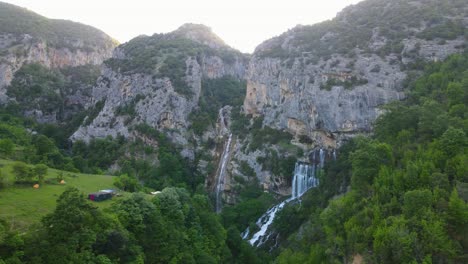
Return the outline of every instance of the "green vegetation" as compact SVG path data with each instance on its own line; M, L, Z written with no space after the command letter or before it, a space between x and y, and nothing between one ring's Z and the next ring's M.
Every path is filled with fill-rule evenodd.
M91 97L91 87L95 84L97 79L100 74L100 67L91 65L72 67L67 67L60 69L49 69L39 64L24 64L15 74L11 83L7 88L7 95L16 99L16 103L10 103L6 110L9 113L18 115L25 112L40 111L45 115L51 115L58 121L59 125L45 124L41 126L40 130L49 136L54 138L58 142L60 146L64 146L69 137L81 124L86 116L89 117L87 122L91 122L98 114L98 110L102 109L104 102L98 102L94 107L87 110L84 109L84 102L74 103L67 102L68 97L75 94L79 91L83 96Z
M458 19L463 19L464 0L447 0L435 1L429 0L418 6L406 0L394 0L390 2L383 0L374 0L372 1L363 1L352 7L347 8L332 20L309 26L303 26L297 27L270 41L274 44L271 48L256 52L259 57L276 57L284 59L306 56L308 61L317 61L321 58L328 59L334 52L352 57L355 47L368 52L368 45L373 35L373 29L378 29L378 34L386 38L388 43L379 51L382 56L401 52L403 38L414 35L413 29L419 29L424 23L428 27L416 36L426 39L436 39L447 40L465 36L466 28ZM289 34L294 34L294 38L288 44L299 48L286 50L280 46ZM452 15L456 18L448 18ZM309 52L305 56L303 52Z
M240 236L230 230L226 231L215 214L207 197L201 194L190 195L186 190L179 188L167 188L152 198L140 194L118 199L104 211L95 206L111 202L107 201L97 204L87 201L77 188L69 188L58 197L56 208L42 219L41 224L36 226L33 233L24 236L11 229L11 225L5 221L0 221L0 258L9 263L83 263L87 262L96 263L261 263L246 242L240 240Z
M263 117L259 117L254 119L253 125L250 127L249 132L251 135L251 140L249 144L249 151L254 151L258 149L261 149L268 144L277 145L289 145L293 137L290 133L274 129L268 126L263 126Z
M215 124L218 117L219 109L227 105L235 107L242 105L246 89L246 85L245 81L241 81L233 77L226 76L216 79L204 79L202 82L201 95L199 101L199 108L190 115L190 120L192 123L192 129L197 135L201 135L206 130L208 126Z
M176 147L164 134L145 124L141 124L135 127L136 131L149 138L158 142L157 156L159 163L157 166L144 162L133 159L128 160L122 164L122 173L138 176L138 178L144 180L146 185L152 188L160 190L166 187L172 186L183 187L194 192L200 185L203 185L205 176L200 174L195 167L194 163L184 158L180 154L180 148Z
M295 167L295 164L299 155L287 155L287 152L280 154L276 151L272 149L268 149L265 156L258 157L257 160L262 166L262 170L266 171L270 171L274 176L279 176L284 179L290 184L292 183L293 172Z
M200 65L203 57L208 56L218 56L226 63L231 64L235 62L236 56L243 56L239 52L226 47L215 49L188 39L180 32L176 31L168 34L155 34L152 36L140 36L120 46L126 56L124 59L111 58L105 62L111 68L124 74L142 73L147 74L151 74L155 77L160 78L167 77L170 79L175 91L184 96L191 97L193 93L186 81L185 77L192 74L193 67L187 67L186 62L189 57L197 59Z
M326 166L324 175L320 177L320 186L305 195L301 204L289 204L279 215L274 225L284 240L277 263L335 263L352 261L354 256L361 255L366 262L379 263L463 263L467 262L468 234L467 174L468 168L468 117L465 110L468 102L468 54L451 56L446 62L427 65L424 76L411 82L407 101L393 103L385 107L387 112L378 119L375 125L375 134L373 138L356 138L341 149L336 162L331 162ZM343 193L347 186L351 187L350 191ZM300 237L296 232L301 228Z
M115 114L123 116L124 115L128 115L128 119L131 120L135 118L137 113L135 108L139 101L143 100L144 98L145 97L141 94L137 94L133 99L128 102L118 106L116 109Z
M116 45L116 41L111 38L101 31L90 26L65 20L49 19L32 12L24 8L5 3L0 3L0 32L19 34L28 34L32 36L46 41L51 46L59 48L67 48L73 50L77 48L73 42L81 42L85 44L79 49L90 50L90 51L105 48L110 48Z
M455 21L446 21L435 26L426 29L417 35L419 37L428 40L432 40L438 38L444 40L451 40L455 39L460 36L464 36L466 33L466 28L461 20L457 20Z
M64 101L62 97L63 92L61 91L65 85L65 78L58 70L51 70L39 64L27 64L15 73L14 79L12 81L11 85L7 87L7 95L15 98L22 109L26 110L33 109L41 110L46 113L51 113L59 109L63 109L63 105Z
M320 89L324 89L328 91L330 91L333 86L342 86L346 89L350 89L356 86L368 84L368 80L364 79L360 79L355 76L353 76L348 80L342 81L338 79L332 78L328 79L326 83L322 85L321 85Z
M38 167L44 169L42 165L31 166L7 160L0 160L0 170L3 177L3 188L0 188L0 219L4 219L10 222L13 229L25 231L35 224L39 223L41 218L54 210L57 198L66 188L72 186L87 194L102 189L107 189L112 188L112 184L115 177L103 175L93 175L69 172L45 168L46 172L41 183L38 178L43 172L38 171ZM32 179L26 183L17 184L17 170L18 163L23 170L31 175ZM110 200L99 204L100 207L108 207L110 204ZM57 179L60 174L66 183L61 185ZM34 183L39 183L39 189L33 189Z

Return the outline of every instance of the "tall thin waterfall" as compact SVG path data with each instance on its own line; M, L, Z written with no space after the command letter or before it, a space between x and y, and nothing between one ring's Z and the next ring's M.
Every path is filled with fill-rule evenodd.
M216 212L220 212L221 211L222 203L222 192L224 191L224 187L226 171L227 164L229 159L231 142L232 138L232 134L229 134L228 140L224 148L218 173L216 189Z
M299 198L308 190L311 188L317 187L319 183L317 176L319 172L323 167L325 163L326 151L322 149L314 150L310 155L310 159L311 163L297 162L295 166L294 175L292 183L292 196L288 199L278 204L271 208L256 221L257 226L261 229L253 235L249 241L251 245L258 247L267 242L272 233L267 230L272 223L277 213L289 202ZM250 231L248 228L242 233L242 239L248 239ZM331 155L335 158L336 153Z

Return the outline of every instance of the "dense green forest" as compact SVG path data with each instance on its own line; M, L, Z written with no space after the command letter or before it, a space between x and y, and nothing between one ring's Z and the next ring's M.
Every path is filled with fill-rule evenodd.
M454 55L445 62L428 65L423 76L411 82L406 100L385 105L386 113L376 121L374 134L371 138L358 137L341 148L339 158L327 165L319 187L304 196L302 203L287 206L276 219L274 225L284 241L279 251L277 263L345 263L360 259L370 263L466 263L468 259L468 104L468 53L463 55ZM349 185L350 189L344 194L340 191Z

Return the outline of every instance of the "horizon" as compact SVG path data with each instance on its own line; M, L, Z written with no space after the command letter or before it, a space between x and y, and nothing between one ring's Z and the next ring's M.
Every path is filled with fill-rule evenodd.
M51 19L63 19L81 23L97 28L118 41L122 44L138 36L172 32L184 24L189 23L206 25L228 45L244 53L253 53L256 47L265 41L281 34L298 25L313 25L333 18L344 8L363 0L331 0L326 3L313 4L305 0L293 0L286 3L241 0L235 3L223 4L213 0L203 0L195 2L190 2L179 0L161 3L146 0L122 1L93 1L89 0L75 1L45 0L2 0L5 2L19 6ZM161 5L162 11L157 10ZM276 18L281 15L281 19Z

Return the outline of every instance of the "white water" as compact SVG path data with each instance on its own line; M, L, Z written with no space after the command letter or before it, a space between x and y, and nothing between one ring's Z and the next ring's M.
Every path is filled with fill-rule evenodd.
M254 246L259 247L269 239L272 232L268 233L268 228L272 223L277 213L289 202L299 198L308 190L318 186L319 180L316 178L317 172L323 168L325 161L325 151L321 148L318 153L318 161L316 161L316 151L312 152L311 158L312 164L303 163L297 162L295 166L294 175L292 183L292 195L290 198L271 208L257 220L256 224L260 227L260 230L253 235L249 241L250 244ZM242 233L242 239L247 239L249 235L250 231L248 228ZM334 160L335 158L335 152L332 153Z
M319 152L319 160L320 168L323 168L325 160L325 154L323 149L320 149Z
M294 199L298 198L304 194L308 189L318 186L318 180L315 176L316 172L316 165L314 164L311 165L302 163L296 163L292 185L292 198Z
M224 190L224 184L226 171L226 167L229 159L231 142L232 138L232 134L229 134L228 140L225 146L222 154L221 165L219 169L217 180L216 193L216 212L220 212L221 211L222 203L222 193Z
M276 213L282 209L286 203L290 202L291 200L296 199L291 197L292 198L290 198L271 208L263 215L256 222L257 226L260 226L260 230L252 236L252 237L249 241L250 244L258 247L268 240L270 234L265 235L269 227L272 223L275 217Z
M219 111L218 115L219 119L218 124L219 122L219 133L222 134L226 134L229 130L228 131L228 126L225 118L224 113L225 108L221 108Z

